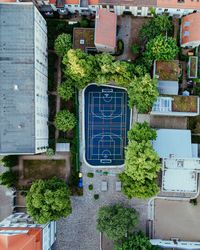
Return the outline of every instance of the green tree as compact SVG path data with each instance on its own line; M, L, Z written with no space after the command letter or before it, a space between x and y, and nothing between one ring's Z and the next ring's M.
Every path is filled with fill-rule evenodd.
M123 184L122 186L122 190L123 194L129 198L129 199L136 198L142 199L146 199L150 198L154 196L159 192L159 188L156 182L156 179L151 180L147 179L146 179L142 182L135 181L134 179L127 175L126 174L125 172L124 172L119 175L119 178Z
M97 220L97 228L99 231L104 233L110 239L116 241L122 240L125 236L128 232L128 234L133 232L138 223L138 214L136 210L122 206L123 205L114 205L110 206L104 206L100 208L98 213Z
M26 199L27 213L32 217L35 222L42 224L68 216L72 212L69 189L66 187L66 182L55 177L48 180L38 180L33 183L30 189L27 194Z
M55 152L53 148L48 148L46 152L47 156L51 157L51 156L55 155Z
M169 37L168 38L164 36L160 35L159 35L152 39L147 43L146 47L145 56L147 59L156 60L171 60L175 59L178 52L178 45L177 47L176 42L173 38Z
M6 167L13 167L17 165L18 165L18 156L16 155L6 155L8 156L4 156L1 161L2 161L3 165Z
M155 79L151 79L150 75L149 74L145 74L145 76L138 77L134 77L132 81L130 83L128 87L129 103L130 107L132 107L135 105L137 109L140 113L145 113L149 111L153 105L153 104L158 96L157 84L157 80Z
M55 120L54 122L57 129L62 131L65 132L66 132L74 128L76 124L76 119L73 113L71 113L67 110L63 110L59 111L56 115Z
M143 141L139 143L136 141L129 141L129 143L127 149L125 153L125 168L124 172L129 176L135 181L141 182L141 183L145 181L145 179L153 180L157 177L157 173L160 169L160 164L159 157L153 148L150 141Z
M90 23L88 19L86 18L82 18L80 21L80 27L86 28L90 26Z
M55 41L54 47L56 52L58 56L62 57L71 49L72 45L72 38L70 34L66 34L65 33L58 35L58 36Z
M15 187L16 183L18 179L18 177L16 173L10 170L10 171L3 172L0 176L0 184L3 185L7 186L8 188L13 187Z
M58 94L63 100L68 101L71 97L72 99L72 97L74 93L74 89L70 84L72 83L69 81L67 81L65 82L58 87L57 92L58 90Z
M82 89L95 78L94 73L95 61L95 57L86 53L85 53L79 49L75 50L71 49L67 53L63 58L63 64L66 66L64 72L67 78L69 78L75 83L75 87L79 88L77 89Z
M149 239L145 236L143 232L138 232L131 236L130 236L123 241L122 244L116 244L114 248L114 250L154 250L161 249L157 247L152 245Z
M133 127L128 131L128 138L129 140L133 140L137 142L147 141L151 140L155 140L157 136L156 131L157 130L152 129L147 122L140 123L136 122Z

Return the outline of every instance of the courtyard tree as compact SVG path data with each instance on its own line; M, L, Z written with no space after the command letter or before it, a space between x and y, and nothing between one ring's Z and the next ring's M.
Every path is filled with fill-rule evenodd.
M115 244L114 250L156 250L160 249L159 247L155 246L152 245L149 239L150 238L147 238L143 232L140 232L136 233L123 240L124 241L120 244Z
M129 199L136 198L142 199L146 199L150 198L154 196L159 192L159 188L156 182L156 179L151 180L147 179L146 179L142 182L136 181L125 173L126 172L124 172L119 175L119 178L123 184L122 189L123 194L129 198Z
M75 87L71 86L71 81L66 81L60 85L59 86L57 90L58 94L63 100L68 101L71 97L72 99L72 97L74 93L74 88Z
M57 55L61 57L62 57L71 49L72 45L72 38L70 34L66 34L65 33L58 35L58 36L55 41L54 47Z
M157 84L157 80L155 79L151 79L150 75L149 74L145 74L144 76L137 77L135 76L130 83L128 87L129 103L130 107L132 107L135 105L139 113L145 113L149 111L153 105L153 104L158 96Z
M59 111L56 115L54 123L55 123L55 126L57 129L62 131L65 132L69 131L75 127L76 123L76 119L73 113L71 113L67 110L63 110Z
M101 207L98 212L97 219L97 229L101 232L105 234L108 238L114 241L118 241L123 239L127 234L133 233L133 232L135 228L138 224L138 215L137 211L131 208L125 207L121 205L115 204L117 205L105 206Z
M173 38L160 35L159 35L152 39L147 43L146 47L145 56L147 59L156 60L171 60L175 59L178 52L178 47L175 40Z
M16 155L6 155L8 156L4 156L1 161L2 161L2 162L5 167L10 167L8 168L16 166L18 163L18 156Z
M95 74L94 70L95 64L95 57L84 52L79 49L76 50L70 49L67 53L63 58L63 63L66 67L65 66L64 72L67 78L70 78L78 89L82 89L83 88L95 78L94 74Z
M147 141L151 140L155 140L157 136L156 131L155 129L150 128L149 124L146 122L141 123L137 122L138 123L135 123L133 127L128 131L128 139L132 141L133 140L137 142Z
M160 164L159 157L155 151L154 150L150 141L143 141L139 143L136 141L129 141L127 149L125 153L125 168L124 172L135 181L141 182L141 183L145 181L145 179L152 180L156 178L157 177L157 173L160 169Z
M58 179L56 177L46 180L38 180L33 183L30 189L27 193L26 199L27 213L32 217L35 222L42 224L55 220L58 220L63 217L67 217L71 212L72 210L70 198L70 193L65 181Z
M18 179L18 177L16 173L14 171L10 170L5 172L4 172L0 174L0 184L3 185L7 186L8 188L15 187L16 183Z

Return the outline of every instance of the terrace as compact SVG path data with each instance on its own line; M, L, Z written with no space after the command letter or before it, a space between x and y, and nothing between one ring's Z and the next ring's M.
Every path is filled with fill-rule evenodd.
M197 96L180 96L173 95L169 96L164 96L158 97L156 101L153 106L151 114L154 115L159 115L178 116L197 116L199 113L199 97Z
M73 48L76 49L81 49L83 51L87 52L88 49L96 49L94 43L94 28L74 28L73 33Z
M177 81L181 74L181 70L180 65L178 60L172 60L170 61L155 61L154 64L154 76L157 76L158 78L158 80L165 81Z

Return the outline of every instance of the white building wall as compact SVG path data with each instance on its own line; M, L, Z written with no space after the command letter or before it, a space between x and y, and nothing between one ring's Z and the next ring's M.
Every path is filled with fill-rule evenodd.
M194 9L186 9L170 8L156 8L156 14L160 14L160 15L164 13L169 14L171 16L178 15L176 16L182 17L184 15L188 15L186 14L192 13L196 10Z
M56 239L56 222L53 221L49 223L43 228L43 235L42 250L50 250Z
M35 23L34 27L35 37L35 49L34 47L35 53L35 149L37 153L45 152L48 145L48 97L47 93L48 87L48 65L47 42L47 29L46 22L37 9L35 7Z

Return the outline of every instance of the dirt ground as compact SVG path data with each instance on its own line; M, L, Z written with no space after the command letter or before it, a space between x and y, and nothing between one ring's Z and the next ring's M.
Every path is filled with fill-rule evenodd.
M122 39L124 43L124 53L120 56L117 58L120 60L129 60L129 59L133 60L135 59L137 55L134 55L131 51L131 45L136 44L140 45L139 34L139 32L141 28L145 23L149 22L150 18L144 17L123 16L122 16L118 16L117 23L119 27L118 38L118 39Z
M151 115L150 119L150 123L151 127L155 128L159 128L176 129L187 129L187 117L182 117L164 116L153 116Z
M158 199L155 200L154 221L154 238L166 240L170 240L172 238L177 238L181 240L190 241L200 241L200 200L198 196L198 205L195 206L189 203L189 201L177 201Z

